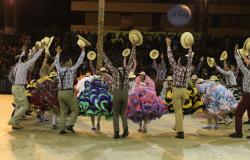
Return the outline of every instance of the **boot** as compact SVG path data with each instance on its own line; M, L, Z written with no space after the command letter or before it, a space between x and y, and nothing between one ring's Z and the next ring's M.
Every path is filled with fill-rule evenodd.
M176 134L175 138L184 139L184 132L177 132L177 136Z
M122 136L124 138L128 136L129 134L128 128L125 128L123 133Z
M120 138L119 133L120 132L115 132L114 135L114 139L119 139Z
M75 132L73 128L74 126L72 124L71 126L67 126L66 129L66 131L74 134Z

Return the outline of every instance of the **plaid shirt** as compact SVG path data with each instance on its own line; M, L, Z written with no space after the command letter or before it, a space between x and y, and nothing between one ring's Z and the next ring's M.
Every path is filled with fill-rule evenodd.
M120 69L115 68L110 61L105 53L101 51L97 51L102 54L104 62L105 62L105 66L109 69L111 73L113 78L112 88L113 92L114 90L118 90L124 88L129 88L129 82L128 75L133 63L133 61L136 55L136 48L137 47L133 46L131 54L129 60L128 64L125 67L124 65L125 72L121 71L122 74L125 73L124 77L123 86L122 85L122 77L120 77L119 70Z
M236 86L237 84L235 76L233 72L231 71L225 71L221 68L218 66L216 66L217 70L223 75L224 75L226 80L226 84L229 86Z
M244 65L242 60L239 54L236 54L235 56L237 63L237 64L244 76L243 75L243 80L242 87L244 92L249 93L250 93L250 70L246 68L246 66Z
M188 57L188 61L187 66L181 66L176 63L174 59L172 51L170 47L168 47L167 50L169 62L173 69L173 82L175 87L182 87L186 88L188 85L188 80L190 79L192 68L192 61L193 57L191 56L192 52L191 48L188 52L189 56Z
M80 66L85 56L85 49L83 49L79 58L77 62L74 66L70 67L62 67L60 64L59 57L61 56L58 54L56 55L55 60L55 65L57 70L59 82L58 87L60 89L73 89L73 85L75 74L75 73ZM62 78L65 72L66 72L65 76L64 77L63 82L61 82L61 78ZM66 71L67 69L67 73Z

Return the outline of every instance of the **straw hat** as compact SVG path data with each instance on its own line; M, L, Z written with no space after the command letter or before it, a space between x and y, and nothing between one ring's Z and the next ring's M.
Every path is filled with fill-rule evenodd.
M156 59L159 57L159 51L155 49L154 49L152 50L151 50L149 54L151 59L155 60Z
M141 73L137 73L140 75L144 75L145 77L146 73L143 71L139 72Z
M142 45L143 41L143 37L140 31L139 31L135 29L134 29L130 31L129 34L129 39L131 43L137 46L138 46Z
M57 75L57 73L55 72L51 72L49 75L49 77L56 77Z
M126 49L122 52L122 56L125 57L129 56L129 55L131 52L132 51L128 48Z
M207 62L210 68L211 67L212 68L213 67L215 62L214 58L207 57Z
M238 49L238 53L239 53L241 57L245 57L249 55L249 51L244 49Z
M136 76L135 77L134 72L130 72L129 75L129 79L133 79L137 77Z
M220 80L216 77L218 76L212 75L209 80L212 81L217 81Z
M168 76L166 79L166 81L172 81L173 80L172 76Z
M243 49L248 50L250 49L250 38L247 38L244 43L243 48Z
M193 35L189 32L184 32L181 36L180 40L181 42L182 47L186 49L191 48L194 42L194 39Z
M46 44L46 46L49 44L50 40L50 38L48 37L44 37L41 41L41 42Z
M197 80L195 84L199 84L204 82L204 79L201 78L197 79Z
M54 39L54 36L53 36L49 38L49 41L47 45L46 44L46 49L49 49Z
M91 43L87 40L86 39L79 35L77 35L77 36L79 40L78 39L77 43L79 47L84 48L86 46L91 46Z
M227 51L223 51L220 57L220 60L223 61L227 59L228 57Z
M88 71L85 75L85 77L90 77L91 75Z
M40 42L42 41L36 41L35 45L40 48L42 43Z
M192 75L191 79L193 80L197 80L198 79L197 75Z
M100 70L100 72L107 72L106 68L102 67Z
M93 51L89 51L87 54L87 58L92 61L96 59L96 52Z

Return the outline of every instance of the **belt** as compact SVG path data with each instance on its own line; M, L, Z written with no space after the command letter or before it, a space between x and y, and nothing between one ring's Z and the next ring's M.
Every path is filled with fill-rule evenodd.
M174 88L186 88L188 87L180 86L174 86Z
M69 88L67 89L58 89L62 91L65 90L73 90L73 88Z
M14 86L25 86L25 84L19 85L21 84L14 84Z

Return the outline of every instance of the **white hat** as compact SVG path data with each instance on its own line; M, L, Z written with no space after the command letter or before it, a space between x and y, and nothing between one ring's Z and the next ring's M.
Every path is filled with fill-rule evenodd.
M129 79L133 79L137 77L136 76L135 77L134 72L130 72L129 75Z
M217 81L220 80L216 77L218 76L212 75L209 80L212 81Z
M220 60L223 61L227 59L228 57L227 51L223 51L221 55Z
M100 70L100 72L107 72L106 68L102 67Z
M145 77L146 73L143 71L139 72L141 73L137 73L140 75L144 75Z
M197 80L198 79L197 75L192 75L191 79L193 80Z
M172 76L168 76L166 79L166 81L172 81L173 80Z
M199 78L199 80L198 78L195 84L199 84L204 82L204 79Z
M214 58L207 57L207 62L210 68L211 67L212 68L213 67L215 62Z

